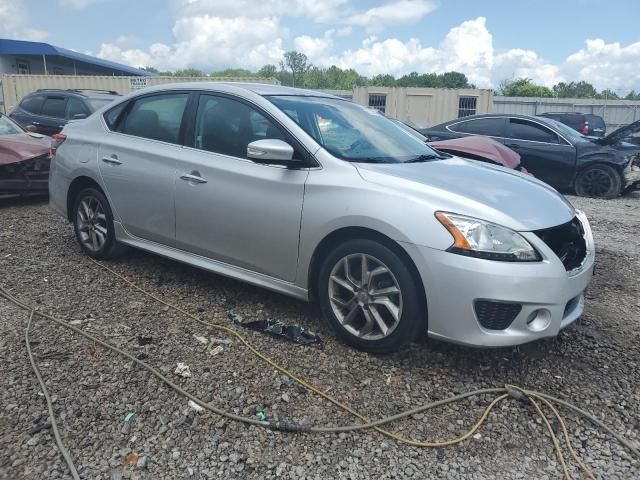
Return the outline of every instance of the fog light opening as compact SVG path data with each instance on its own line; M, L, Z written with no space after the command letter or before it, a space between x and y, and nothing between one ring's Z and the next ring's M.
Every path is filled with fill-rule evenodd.
M530 313L527 319L527 327L532 331L538 332L546 329L550 325L551 321L551 314L548 310L544 309L537 309Z

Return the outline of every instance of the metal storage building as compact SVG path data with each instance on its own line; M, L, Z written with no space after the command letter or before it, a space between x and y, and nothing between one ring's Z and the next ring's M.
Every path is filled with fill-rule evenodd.
M45 75L77 75L128 76L153 76L150 72L87 55L67 49L40 42L25 41L6 39L0 39L0 74Z

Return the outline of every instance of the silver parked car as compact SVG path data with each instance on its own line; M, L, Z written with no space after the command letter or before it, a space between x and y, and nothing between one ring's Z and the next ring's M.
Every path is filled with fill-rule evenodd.
M351 102L317 92L267 85L247 84L196 83L158 86L135 92L83 120L69 123L54 140L49 193L53 208L73 223L80 247L92 257L106 260L128 246L139 248L302 299L315 299L340 338L359 349L378 353L397 350L425 330L434 338L475 346L509 346L553 336L580 316L594 264L594 245L588 220L551 187L517 171L457 158L434 151L384 117Z

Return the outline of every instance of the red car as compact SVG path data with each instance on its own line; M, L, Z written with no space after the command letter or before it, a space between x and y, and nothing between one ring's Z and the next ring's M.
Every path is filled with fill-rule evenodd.
M48 179L50 164L50 158L51 138L25 130L6 116L0 113L0 198L28 195L40 195L48 193Z

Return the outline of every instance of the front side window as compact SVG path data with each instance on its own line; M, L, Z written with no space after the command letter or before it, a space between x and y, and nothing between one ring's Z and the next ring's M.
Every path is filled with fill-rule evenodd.
M541 125L525 120L512 118L510 121L510 133L509 138L531 141L550 143L558 143L558 137L556 133Z
M347 161L377 163L399 163L409 161L423 161L441 158L438 154L415 136L410 135L378 112L345 100L330 98L295 96L267 96L268 100L285 113L332 155Z
M469 120L454 124L449 125L449 129L455 132L489 136L498 137L502 137L504 134L504 120L501 118L481 118L479 119Z
M171 143L178 143L182 121L188 98L188 93L172 93L143 97L135 101L124 118L119 120L116 130L125 134Z
M5 135L11 135L15 134L22 133L21 129L6 117L0 115L0 136Z
M221 96L201 95L198 103L193 142L194 147L203 150L246 159L247 145L251 142L262 139L277 139L287 141L284 133L263 115L244 103Z
M47 97L44 102L42 109L42 115L58 118L65 118L66 98L62 97Z

